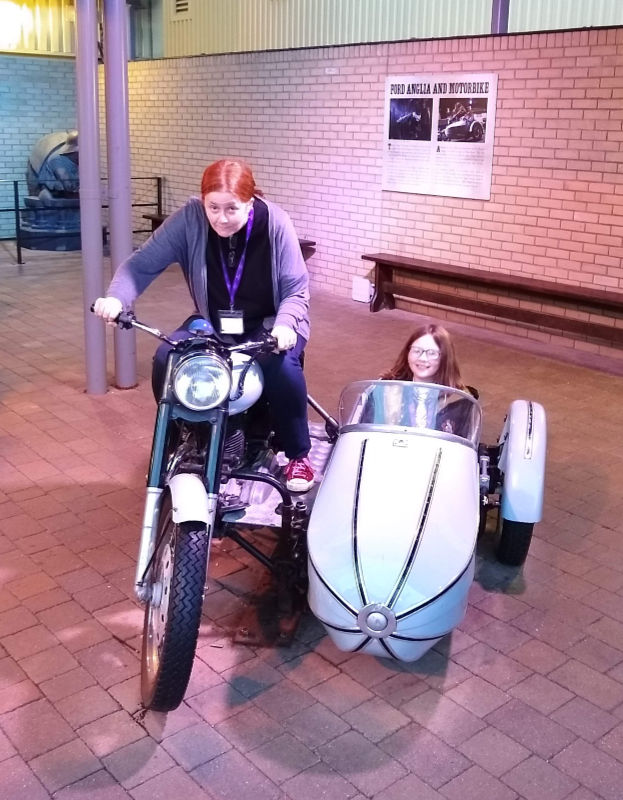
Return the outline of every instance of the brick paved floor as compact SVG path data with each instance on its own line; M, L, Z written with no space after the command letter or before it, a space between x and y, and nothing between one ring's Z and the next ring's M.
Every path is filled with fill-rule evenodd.
M132 596L133 568L154 407L148 385L152 341L137 337L140 388L99 397L84 395L80 266L76 255L26 253L28 262L21 270L12 264L11 250L3 246L0 262L0 733L0 798L79 800L242 798L421 800L592 800L619 800L623 795L623 462L622 377L520 351L460 333L456 340L465 378L481 390L487 440L495 440L510 400L522 396L543 402L548 412L549 440L546 510L523 571L496 565L489 536L479 543L477 574L464 623L413 666L337 652L311 617L304 618L292 647L259 649L231 643L232 622L262 578L262 570L234 547L216 544L197 658L185 703L171 714L140 713L138 683L142 615ZM313 306L314 333L306 364L309 386L319 401L334 411L338 391L347 380L374 376L388 364L415 321L403 311L369 314L365 306L315 292ZM140 316L161 328L172 328L190 307L178 271L170 271L139 301Z

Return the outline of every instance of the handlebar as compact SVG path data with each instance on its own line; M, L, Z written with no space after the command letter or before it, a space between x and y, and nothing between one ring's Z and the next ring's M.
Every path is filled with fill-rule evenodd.
M233 345L223 342L212 334L195 337L203 338L207 341L217 342L220 347L224 347L230 352L240 352L255 356L277 350L277 339L266 332L261 339L248 341ZM183 340L172 340L158 329L146 325L137 320L133 312L121 312L114 321L121 329L129 329L134 328L139 329L175 347ZM94 303L89 309L94 313Z

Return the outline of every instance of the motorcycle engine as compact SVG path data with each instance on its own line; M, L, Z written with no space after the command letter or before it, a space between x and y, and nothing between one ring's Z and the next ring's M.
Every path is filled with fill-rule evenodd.
M245 437L244 432L239 428L229 432L226 438L224 446L223 459L224 464L230 467L233 467L240 463L244 455L245 447Z

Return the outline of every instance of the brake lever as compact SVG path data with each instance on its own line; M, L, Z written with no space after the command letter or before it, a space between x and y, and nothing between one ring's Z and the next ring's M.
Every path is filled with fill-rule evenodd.
M250 341L235 345L229 347L230 352L242 352L251 353L258 350L265 350L269 352L276 350L277 346L277 339L269 334L265 334L260 340Z
M122 311L113 321L120 329L128 330L136 328L145 332L173 346L177 346L178 342L169 338L157 328L152 328L139 322L133 312L126 312ZM94 314L94 302L90 307L90 311Z

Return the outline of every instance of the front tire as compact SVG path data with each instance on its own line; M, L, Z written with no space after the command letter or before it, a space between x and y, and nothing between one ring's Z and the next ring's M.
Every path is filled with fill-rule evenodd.
M519 566L523 565L527 557L533 533L534 523L530 523L520 522L502 519L501 530L497 551L497 557L500 562L506 565L513 566Z
M185 522L178 524L173 522L170 496L167 492L160 513L156 549L149 575L150 595L145 611L142 654L141 684L142 702L146 708L157 711L169 711L177 708L182 701L189 681L194 659L203 602L210 542L205 523L199 522Z

